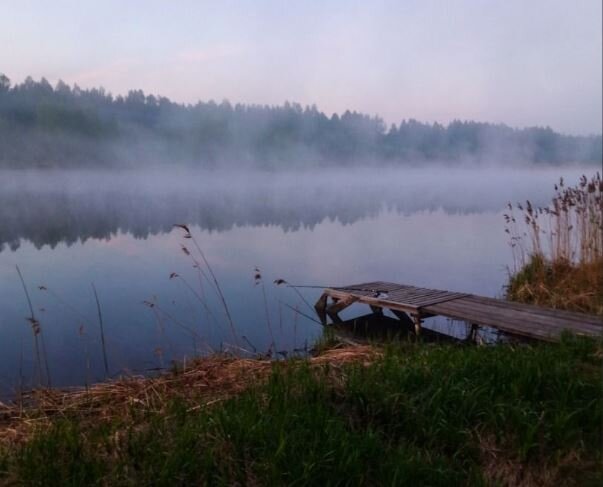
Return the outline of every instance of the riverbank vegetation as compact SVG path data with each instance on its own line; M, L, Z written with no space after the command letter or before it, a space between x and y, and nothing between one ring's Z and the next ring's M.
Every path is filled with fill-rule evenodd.
M602 480L600 430L603 406L600 378L601 344L566 337L561 343L486 347L400 343L381 348L363 347L332 349L313 359L279 362L216 357L200 360L157 378L123 380L69 393L41 391L0 412L0 482L35 485L289 485L598 485Z
M59 81L53 86L44 78L36 81L29 77L21 83L13 84L7 76L0 74L0 167L9 168L59 167L68 168L129 167L148 168L157 165L187 165L198 168L274 169L387 165L396 167L437 163L456 165L463 163L502 165L556 165L572 163L600 165L603 157L602 135L574 136L557 133L548 127L513 128L500 124L456 120L446 125L405 120L387 127L381 118L352 111L328 115L316 108L287 102L280 106L232 104L228 101L181 104L138 90L130 90L127 95L114 96L101 88L84 89Z
M529 202L509 207L510 212L505 215L515 259L516 271L511 275L506 297L512 300L556 308L603 315L603 182L598 172L593 178L582 177L576 186L566 186L562 179L555 187L555 194L549 206L536 208ZM514 216L513 210L519 211L521 216Z

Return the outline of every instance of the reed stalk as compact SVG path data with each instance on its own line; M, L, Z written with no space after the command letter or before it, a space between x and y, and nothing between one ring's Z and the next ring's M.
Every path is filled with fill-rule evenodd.
M35 368L38 376L38 384L42 384L42 363L40 350L40 346L38 338L42 331L40 322L35 316L33 305L22 273L18 265L17 264L16 269L19 276L30 311L30 316L27 320L30 322L34 340L35 360ZM51 383L50 373L47 356L44 354L44 363L46 371L47 382L47 386L50 387Z
M91 285L94 295L96 303L99 323L101 341L103 360L105 375L107 378L109 375L109 368L107 354L106 349L106 345L103 320L102 313L97 291L93 282Z
M220 299L224 310L228 320L232 336L235 344L238 344L238 338L235 325L225 298L218 280L213 270L200 245L190 231L187 225L181 224L176 224L173 226L183 229L185 232L184 238L189 239L192 241L211 277L211 281L205 276L212 286ZM186 254L191 255L187 248L183 246L183 250ZM198 269L201 270L200 263L193 259L198 266Z
M268 328L271 339L271 349L274 349L276 352L277 346L275 340L270 317L266 292L260 269L257 266L254 270L254 277L255 285L260 286L262 290L264 310L265 312L267 323Z
M567 186L562 178L554 188L555 192L549 205L537 208L529 201L508 206L509 210L504 216L513 254L514 266L507 292L508 298L530 303L592 313L603 314L603 182L599 172L589 179L583 175L575 186ZM519 218L514 215L515 209L522 213Z

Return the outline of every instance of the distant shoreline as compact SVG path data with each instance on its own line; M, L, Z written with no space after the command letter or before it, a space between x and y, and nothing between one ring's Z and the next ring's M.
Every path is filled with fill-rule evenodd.
M413 119L405 119L388 127L381 118L349 110L341 114L327 115L316 107L289 103L277 106L232 104L226 100L218 104L212 101L188 105L175 103L164 97L144 94L141 90L131 90L127 96L113 96L100 87L86 90L59 81L54 87L43 78L39 82L28 77L23 83L12 86L5 76L0 87L0 168L61 167L111 167L185 166L208 169L271 169L333 167L337 168L422 165L427 166L439 163L489 165L498 161L501 166L530 164L539 165L561 165L566 161L600 165L603 159L603 140L601 134L576 136L557 133L549 127L513 128L503 124L456 120L447 124L423 123Z

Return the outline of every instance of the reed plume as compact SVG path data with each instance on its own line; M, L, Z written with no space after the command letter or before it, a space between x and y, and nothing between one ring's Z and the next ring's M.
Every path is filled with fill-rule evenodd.
M562 177L554 187L554 195L549 205L537 208L528 200L524 204L508 205L509 212L504 214L506 226L505 231L509 233L514 262L514 268L507 291L507 297L514 300L591 313L603 314L603 181L599 172L589 179L584 174L575 186L567 186ZM514 210L521 212L521 217L515 217Z

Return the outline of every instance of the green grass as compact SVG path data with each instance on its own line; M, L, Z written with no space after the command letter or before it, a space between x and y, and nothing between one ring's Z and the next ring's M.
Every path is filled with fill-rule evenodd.
M0 453L0 483L12 481L29 485L396 485L510 485L537 480L554 485L599 485L603 480L600 468L603 407L599 343L566 338L561 344L481 347L409 344L392 346L370 366L354 365L341 369L332 367L312 368L300 361L275 365L267 383L257 384L236 397L203 409L191 409L191 405L173 400L166 415L141 411L126 423L85 422L77 418L63 418L25 443Z

